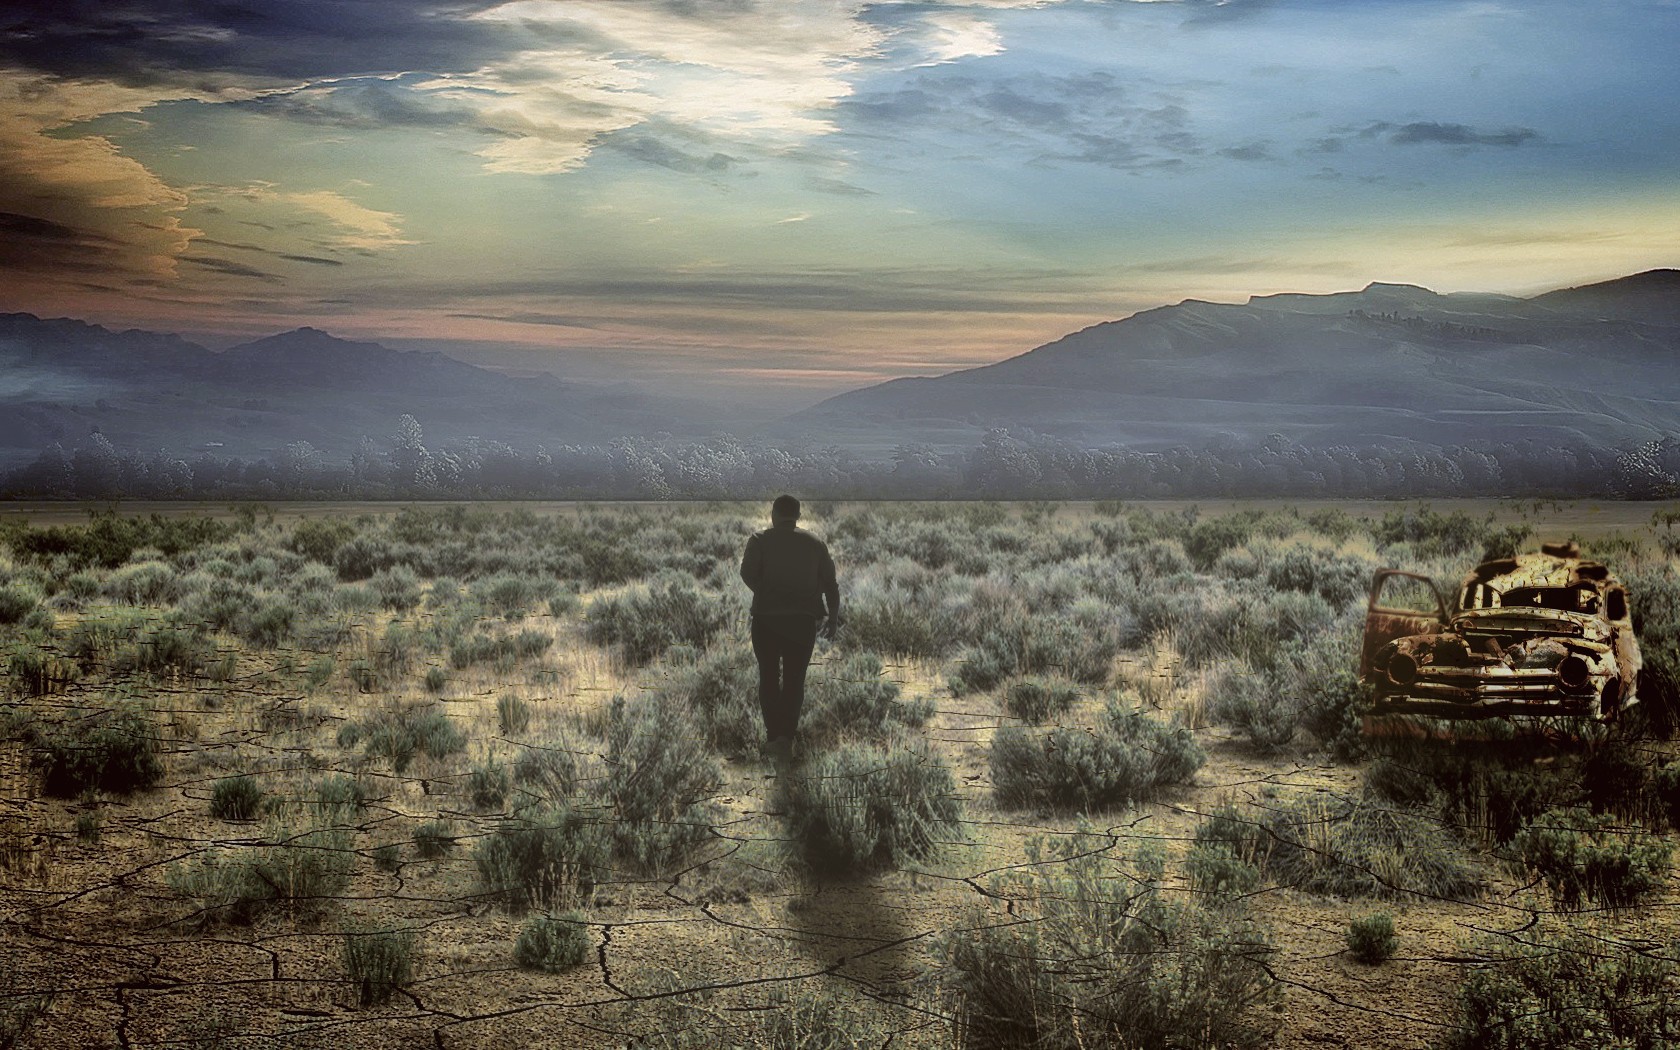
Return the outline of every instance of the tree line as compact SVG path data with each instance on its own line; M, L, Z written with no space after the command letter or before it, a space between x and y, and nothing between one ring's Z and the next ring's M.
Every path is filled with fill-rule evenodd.
M1554 496L1659 499L1680 496L1680 434L1671 433L1632 448L1544 445L1530 440L1422 449L1301 445L1276 434L1254 445L1226 439L1201 448L1136 449L1118 445L1090 448L1031 431L994 429L966 450L906 442L875 458L836 446L796 449L744 442L725 435L701 440L626 437L608 443L524 449L482 438L430 447L418 420L406 414L385 442L366 437L349 457L335 460L305 441L291 443L273 455L251 459L202 453L190 460L164 451L121 450L97 432L70 451L55 443L24 466L0 476L0 494L7 498L274 499L738 499L791 491L822 498L941 499L1260 497L1394 498L1468 496Z

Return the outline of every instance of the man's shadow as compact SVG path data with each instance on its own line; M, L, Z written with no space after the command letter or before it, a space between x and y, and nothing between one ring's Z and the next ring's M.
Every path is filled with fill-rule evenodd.
M881 877L825 878L815 874L808 876L788 902L789 926L794 947L806 958L842 978L860 983L881 999L906 1001L914 997L913 985L923 969L919 958L930 931L914 927L903 891L881 884Z

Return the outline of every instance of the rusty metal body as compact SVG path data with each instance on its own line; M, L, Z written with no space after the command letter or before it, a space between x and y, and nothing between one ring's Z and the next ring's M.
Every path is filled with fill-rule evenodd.
M1427 578L1393 569L1380 570L1372 580L1360 674L1374 688L1376 714L1412 713L1451 718L1498 716L1582 716L1608 722L1634 703L1641 659L1631 623L1627 590L1602 564L1581 558L1574 544L1546 544L1541 551L1482 563L1464 578L1450 605ZM1421 608L1422 602L1395 600L1395 592L1407 587L1421 593L1420 583L1433 595L1434 609Z

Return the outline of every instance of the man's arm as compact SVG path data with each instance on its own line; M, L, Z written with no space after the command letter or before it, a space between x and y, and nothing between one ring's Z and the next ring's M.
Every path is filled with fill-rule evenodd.
M756 533L746 543L740 568L740 577L749 589L756 594L762 581L763 563L762 554Z
M832 638L840 622L840 596L835 565L825 546L822 550L819 569L823 598L827 611L827 618L823 629L825 634Z

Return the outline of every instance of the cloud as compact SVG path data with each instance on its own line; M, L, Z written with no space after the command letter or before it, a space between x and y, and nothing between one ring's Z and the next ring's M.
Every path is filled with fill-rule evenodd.
M1368 126L1359 133L1365 138L1382 137L1388 142L1396 145L1439 144L1461 146L1491 146L1516 147L1541 141L1540 133L1530 128L1509 128L1494 132L1477 130L1463 124L1430 122L1416 122L1399 125L1386 122L1376 122Z
M969 57L985 57L1002 53L1004 49L1000 33L993 23L967 12L933 12L923 17L924 35L920 45L928 54L923 64L934 64L950 62Z
M276 275L239 263L224 259L213 257L190 255L182 255L181 261L209 270L232 276L257 279L269 282L276 282L280 280Z

